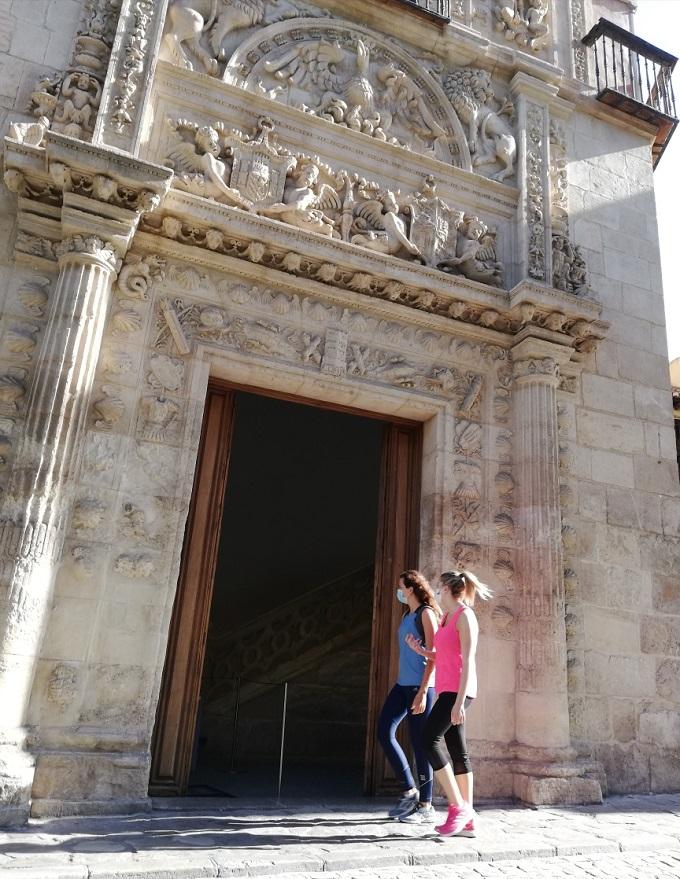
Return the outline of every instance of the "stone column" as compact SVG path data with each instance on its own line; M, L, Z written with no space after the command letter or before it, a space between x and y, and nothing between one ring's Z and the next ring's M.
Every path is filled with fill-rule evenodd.
M16 823L27 819L34 763L24 748L24 718L51 597L55 568L60 556L81 449L88 407L117 261L113 248L96 236L75 235L57 244L59 274L33 383L28 397L25 423L0 521L0 774L0 824Z
M521 592L519 632L520 639L516 697L516 735L518 751L515 780L515 794L524 801L539 804L601 801L601 790L598 780L584 777L590 766L577 763L575 753L570 746L567 679L567 661L559 488L558 431L556 398L560 364L569 361L571 351L563 346L524 334L513 347L514 471L516 482L516 521L518 529L518 580Z

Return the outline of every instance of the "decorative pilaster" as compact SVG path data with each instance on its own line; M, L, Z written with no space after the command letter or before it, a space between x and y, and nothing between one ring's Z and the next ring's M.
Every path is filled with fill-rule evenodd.
M521 593L520 639L516 703L516 733L520 759L515 777L515 794L523 800L538 804L561 802L600 802L601 792L598 781L583 776L590 767L575 764L575 753L570 746L566 661L566 645L558 456L559 452L556 396L560 364L570 360L569 348L520 333L521 339L512 349L514 391L514 473L516 481L516 522L518 530L518 550L517 567Z
M106 80L104 84L100 111L93 139L96 143L105 144L135 155L138 151L144 111L152 81L169 0L124 0L119 20Z
M551 279L551 255L549 219L550 213L550 194L548 161L549 119L548 103L555 97L556 89L522 73L517 73L511 82L511 90L515 98L519 136L518 147L518 181L522 194L519 205L518 224L520 239L520 278L529 278L536 281L549 284Z
M50 601L55 568L63 546L65 524L79 462L86 417L117 261L113 248L96 236L74 235L55 246L59 267L59 274L33 384L29 393L24 431L17 452L0 520L0 703L3 707L0 723L0 825L25 820L28 814L33 765L23 748L24 734L22 727Z

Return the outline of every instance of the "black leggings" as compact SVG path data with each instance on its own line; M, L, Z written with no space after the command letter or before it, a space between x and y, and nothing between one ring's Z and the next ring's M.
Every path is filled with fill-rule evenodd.
M425 724L423 735L423 745L428 757L429 762L435 771L444 768L447 764L451 764L455 775L465 774L473 771L468 757L465 737L464 724L455 725L451 724L451 713L457 697L457 693L444 692L439 695ZM467 696L464 704L466 709L472 700Z

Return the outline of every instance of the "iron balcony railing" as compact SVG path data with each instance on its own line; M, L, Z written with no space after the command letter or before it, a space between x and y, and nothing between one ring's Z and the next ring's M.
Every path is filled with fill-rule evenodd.
M678 123L672 79L672 74L678 58L656 47L604 18L600 18L598 22L581 41L593 51L598 100L606 104L651 124L657 129L657 136L652 150L655 167L658 162Z
M417 11L427 14L432 17L444 21L450 21L450 0L397 0L401 5L405 5Z

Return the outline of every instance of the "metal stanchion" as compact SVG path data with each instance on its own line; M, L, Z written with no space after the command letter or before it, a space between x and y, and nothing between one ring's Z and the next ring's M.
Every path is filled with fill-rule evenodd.
M288 684L287 680L284 684L282 715L281 740L280 747L279 772L278 777L277 800L280 804L281 795L284 752L286 722L287 708Z
M240 676L236 676L235 679L236 692L234 712L232 744L230 767L231 773L235 772L236 753L238 741L238 726L240 702L240 694L241 680Z

